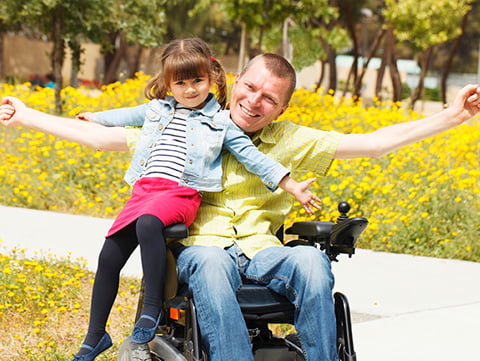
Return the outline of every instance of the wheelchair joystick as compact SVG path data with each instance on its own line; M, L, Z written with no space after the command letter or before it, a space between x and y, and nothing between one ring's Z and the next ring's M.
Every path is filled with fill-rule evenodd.
M338 208L337 208L340 214L340 215L337 219L337 223L339 223L347 219L348 219L348 217L347 215L351 208L350 204L347 202L343 201L338 204Z

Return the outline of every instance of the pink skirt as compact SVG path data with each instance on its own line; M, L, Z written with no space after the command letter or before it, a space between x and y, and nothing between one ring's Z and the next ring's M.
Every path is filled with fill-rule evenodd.
M153 215L160 219L165 226L177 223L183 223L188 226L193 222L200 204L201 196L197 190L189 187L179 186L176 182L166 179L158 177L145 177L138 180L134 185L131 197L127 202L115 220L106 237L108 237L114 234L136 220L141 216L146 214Z

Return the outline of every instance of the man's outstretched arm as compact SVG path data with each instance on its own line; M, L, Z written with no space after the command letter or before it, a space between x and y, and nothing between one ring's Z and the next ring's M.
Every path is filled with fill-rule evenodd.
M467 85L459 91L454 101L451 106L433 115L422 119L396 124L381 128L371 133L363 134L348 134L343 136L336 153L335 158L340 159L363 158L378 158L390 153L402 147L436 135L462 124L480 112L480 87L477 85Z

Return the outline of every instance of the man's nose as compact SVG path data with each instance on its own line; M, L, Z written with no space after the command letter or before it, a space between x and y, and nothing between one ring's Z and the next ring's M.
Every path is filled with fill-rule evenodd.
M251 105L259 105L261 100L261 96L260 92L254 92L250 94L249 101Z

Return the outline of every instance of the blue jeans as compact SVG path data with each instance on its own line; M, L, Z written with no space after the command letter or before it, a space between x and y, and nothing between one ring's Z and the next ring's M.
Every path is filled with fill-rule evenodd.
M338 361L336 346L336 327L332 292L334 281L330 261L324 253L313 247L308 246L286 247L271 247L258 252L250 261L235 244L226 250L217 247L191 246L178 248L174 252L177 258L177 264L180 282L188 284L198 311L198 318L203 344L206 348L211 361L224 361L234 359L238 361L252 361L253 359L248 332L236 296L236 291L245 280L266 285L271 289L287 297L295 306L295 325L308 361Z

